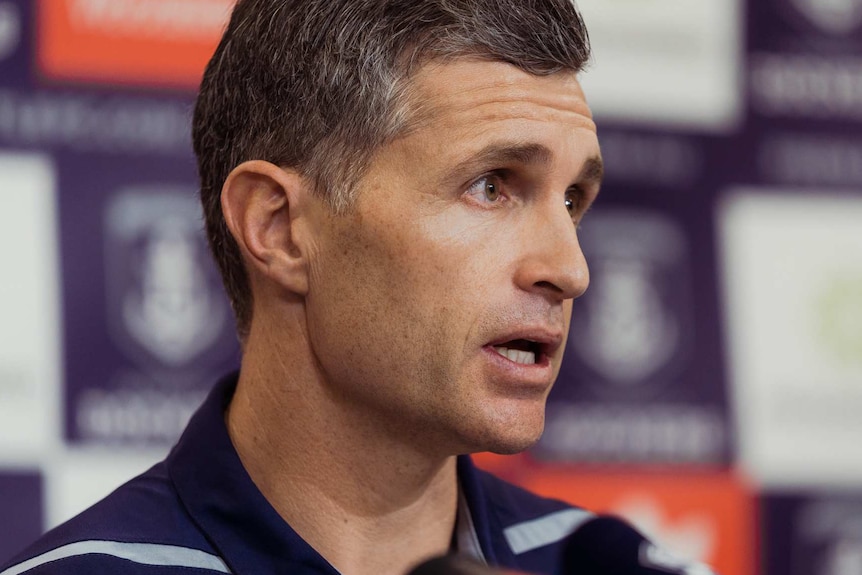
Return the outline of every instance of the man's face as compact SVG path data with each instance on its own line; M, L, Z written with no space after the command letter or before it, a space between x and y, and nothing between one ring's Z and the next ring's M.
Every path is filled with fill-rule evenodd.
M355 209L346 216L327 215L321 223L313 255L307 308L310 343L333 393L348 408L415 441L452 453L485 450L514 453L534 443L543 431L545 400L559 370L569 326L572 301L588 287L588 270L576 236L576 225L598 192L601 168L595 127L579 84L571 72L537 78L504 63L459 60L451 63L426 65L415 77L411 101L424 118L415 129L379 150L360 186Z

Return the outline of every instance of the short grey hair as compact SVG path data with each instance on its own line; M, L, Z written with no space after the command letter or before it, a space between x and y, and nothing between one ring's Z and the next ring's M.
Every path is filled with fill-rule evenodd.
M429 61L466 57L505 62L536 75L583 70L591 51L585 25L572 0L238 0L223 37L205 71L194 112L193 141L198 164L207 235L235 313L241 340L250 330L252 298L246 270L238 246L228 230L220 206L221 190L230 171L245 160L259 159L293 169L311 181L315 190L338 214L350 210L357 185L377 149L402 133L411 118L408 93L410 74Z

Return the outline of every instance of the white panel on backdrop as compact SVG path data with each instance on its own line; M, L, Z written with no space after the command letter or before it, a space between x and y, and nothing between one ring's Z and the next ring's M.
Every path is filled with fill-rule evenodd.
M21 154L0 154L0 260L2 267L0 274L0 460L12 463L39 458L51 447L60 444L60 355L59 276L57 250L56 181L53 163L46 157Z
M725 198L719 211L721 238L724 255L725 301L733 391L739 426L742 464L767 486L808 485L814 484L857 485L862 481L862 325L862 197L788 193L779 190L739 189Z
M70 519L106 496L122 484L145 471L154 464L164 458L166 454L164 450L126 449L122 450L105 448L96 449L70 449L45 463L46 491L46 511L45 526L46 530Z
M741 72L742 34L741 1L735 0L578 0L593 45L593 62L581 78L587 97L597 117L630 122L659 123L689 128L723 132L732 130L740 119L742 96Z

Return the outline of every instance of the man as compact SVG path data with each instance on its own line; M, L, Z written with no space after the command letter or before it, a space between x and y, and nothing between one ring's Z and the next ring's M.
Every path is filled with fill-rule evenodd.
M589 57L587 33L571 0L241 0L205 75L195 112L194 135L208 235L235 311L243 352L241 372L219 383L167 459L43 539L13 561L1 575L60 573L285 573L402 574L426 558L454 551L491 564L544 573L558 572L558 542L585 513L529 494L476 470L465 454L484 450L513 454L535 443L543 429L545 400L560 367L573 300L587 289L588 273L575 230L598 192L602 169L594 123L576 76Z

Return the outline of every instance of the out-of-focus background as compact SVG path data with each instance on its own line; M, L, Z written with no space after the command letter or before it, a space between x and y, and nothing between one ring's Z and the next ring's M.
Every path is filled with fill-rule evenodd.
M624 516L680 554L711 562L725 575L862 575L862 0L579 0L594 42L595 60L582 80L598 120L608 175L602 197L579 233L592 271L592 287L576 304L565 365L549 404L546 434L533 451L517 457L481 456L482 464L537 491ZM163 457L214 380L238 363L231 316L202 238L188 126L195 88L233 2L227 0L0 0L0 561Z

